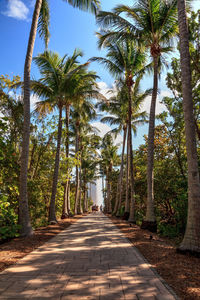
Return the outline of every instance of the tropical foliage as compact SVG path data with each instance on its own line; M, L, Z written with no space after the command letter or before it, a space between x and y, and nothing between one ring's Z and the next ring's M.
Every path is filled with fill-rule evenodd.
M47 0L37 0L35 7L23 82L17 75L10 79L8 75L0 75L0 240L10 239L16 236L32 234L32 229L51 223L56 223L58 219L89 212L93 203L89 189L101 176L104 212L118 216L169 237L182 239L179 250L200 254L200 223L198 214L200 206L200 187L199 183L200 125L199 100L200 94L199 37L200 27L199 23L200 13L189 12L188 27L185 0L140 0L132 6L119 5L110 12L99 12L96 18L101 30L97 35L99 48L104 48L105 56L92 58L87 62L80 64L81 50L75 49L72 55L61 57L55 52L47 50L33 58L41 76L37 79L30 80L30 67L34 42L37 29L40 35L44 37L47 49L49 34L49 9ZM164 54L170 54L172 50L178 54L170 60L171 69L166 76L166 84L169 90L169 95L161 98L165 108L163 112L156 116L159 78L166 63ZM115 80L115 84L106 96L102 95L98 84L99 76L88 68L93 60L105 66ZM97 13L100 1L66 1L71 5ZM148 122L149 126L148 136L144 134L144 142L136 149L135 144L138 127ZM101 138L98 128L93 127L93 121L99 119L110 126L110 130ZM142 90L144 78L153 72L152 89ZM31 92L39 100L30 114L30 98ZM151 97L150 112L146 112L142 106ZM175 35L177 42L172 49L172 39ZM121 144L116 141L120 134L122 138ZM24 92L20 95L20 85Z

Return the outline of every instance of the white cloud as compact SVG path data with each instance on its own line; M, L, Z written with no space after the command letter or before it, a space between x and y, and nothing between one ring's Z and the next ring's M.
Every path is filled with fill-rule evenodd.
M169 97L173 96L172 95L170 91L161 91L161 92L158 96L156 106L156 115L157 115L163 112L164 111L168 110L167 109L165 105L161 103L162 98L167 96ZM144 101L142 106L141 107L141 111L145 111L149 114L150 113L151 97L152 96L148 96Z
M116 88L114 83L112 86L113 87L110 87L106 84L108 83L102 82L98 82L98 86L100 90L101 95L102 94L108 99L113 96L116 95Z
M96 122L92 123L92 126L96 127L99 131L98 133L97 131L97 135L98 135L102 138L103 138L105 134L111 130L111 127L106 124L99 122ZM114 142L115 146L117 144L121 144L123 142L123 138L122 138L121 134L118 134Z
M9 17L15 18L21 20L27 20L28 18L29 10L27 6L20 0L8 0L7 10L3 12L3 14Z

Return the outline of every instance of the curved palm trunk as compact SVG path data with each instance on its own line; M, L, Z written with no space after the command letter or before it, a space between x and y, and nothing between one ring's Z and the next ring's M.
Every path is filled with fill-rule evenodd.
M143 220L142 228L144 228L148 229L152 231L156 231L156 222L154 208L154 176L153 172L154 164L154 142L155 120L155 115L156 103L158 88L158 56L157 56L153 58L154 62L154 79L152 96L150 112L149 126L148 139L147 165L147 204L146 217L144 222Z
M58 130L57 141L57 145L55 161L54 171L52 187L52 191L50 204L49 213L49 222L57 222L55 211L55 201L57 189L58 176L59 168L60 153L60 149L62 133L62 107L60 104L59 111L59 117Z
M123 144L121 158L121 162L119 178L118 185L117 193L117 197L114 210L113 213L113 215L117 214L121 207L122 198L123 186L123 178L124 160L124 155L126 139L127 130L127 126L124 126L123 129ZM119 196L118 194L119 191Z
M25 63L24 68L24 118L23 131L22 152L21 157L20 180L20 186L19 190L20 194L19 203L19 225L21 226L20 233L23 236L28 236L33 234L32 228L30 222L29 212L28 205L27 180L28 163L29 155L29 148L30 126L30 75L32 59L33 51L37 29L38 21L39 16L42 3L42 0L37 0L35 6L31 27L28 44Z
M197 154L196 145L195 126L193 110L193 104L192 93L191 80L190 57L189 51L188 32L186 15L185 6L185 0L178 0L178 18L180 37L181 70L182 85L183 97L183 104L185 125L186 141L187 156L188 168L188 212L186 232L185 233L184 238L178 250L184 251L188 251L198 253L200 256L200 219L199 215L200 205L200 188L199 175Z
M130 83L128 87L129 103L129 109L128 128L128 134L129 144L130 152L129 150L130 162L130 185L131 189L130 206L130 213L128 221L130 222L134 222L135 220L134 216L135 206L135 198L134 183L133 164L133 159L132 140L132 128L131 124L132 116L132 103L131 90L131 86Z
M77 214L78 212L78 205L80 189L80 179L79 166L76 166L76 185L75 196L74 213ZM79 124L77 121L76 126L76 150L75 148L76 155L79 151Z
M70 212L68 207L69 197L69 176L68 171L69 173L68 166L68 161L67 164L67 177L64 189L63 205L62 212L62 219L66 218L69 214L69 212ZM65 145L66 149L66 157L68 160L69 154L69 124L70 108L70 104L68 104L65 106L66 114L65 124L66 128L66 141Z

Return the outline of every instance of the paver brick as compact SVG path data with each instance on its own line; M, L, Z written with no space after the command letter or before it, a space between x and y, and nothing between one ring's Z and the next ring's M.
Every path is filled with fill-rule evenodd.
M167 289L163 284L158 276L151 270L150 266L130 243L108 218L101 213L96 213L85 216L45 244L22 259L15 266L11 267L0 274L0 299L27 299L78 300L117 300L121 299L142 300L174 300L175 298Z

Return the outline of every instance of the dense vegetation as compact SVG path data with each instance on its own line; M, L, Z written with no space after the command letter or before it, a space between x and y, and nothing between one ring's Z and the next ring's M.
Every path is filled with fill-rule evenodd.
M186 110L183 106L184 91L181 84L181 58L170 59L171 68L166 77L166 83L172 96L161 99L167 110L155 117L155 111L159 80L164 64L164 55L174 50L171 46L171 39L178 35L177 14L177 1L151 0L151 9L147 5L147 1L143 0L133 7L119 6L111 12L100 12L97 16L97 21L101 26L101 31L98 35L100 48L104 47L107 52L106 57L93 57L90 61L97 61L104 65L116 80L116 86L106 98L100 93L97 81L99 79L96 73L88 70L89 63L79 64L79 58L83 54L77 49L73 54L61 57L56 53L47 50L35 57L34 61L40 72L39 80L26 82L26 73L23 81L18 75L11 78L7 75L0 76L0 145L0 228L1 240L17 236L31 234L33 228L56 222L58 217L65 218L74 214L80 214L89 210L92 204L88 191L91 183L101 176L103 180L104 209L106 213L111 213L153 230L157 229L160 234L174 238L184 234L187 225L188 203L188 192L192 199L190 172L191 161L188 149L188 138ZM191 60L191 85L193 100L194 122L191 121L197 140L197 154L199 154L200 124L199 116L200 79L199 52L200 10L196 13L192 12L189 19L189 48ZM48 22L42 19L41 12L48 16L47 1L36 0L35 14L40 1L43 6L38 15L39 21L39 31L48 42ZM149 133L145 137L145 143L136 150L132 149L138 126L149 122ZM103 113L102 122L110 124L112 129L101 139L98 134L98 129L90 125L97 117L97 112ZM29 107L30 95L21 95L20 88L27 90L39 99L29 118ZM152 74L153 81L151 90L141 91L141 81L146 73ZM148 95L152 98L150 115L141 110L141 105ZM123 137L122 149L113 141L120 132ZM182 51L178 38L176 54ZM151 13L154 17L150 29L149 25ZM200 252L199 247L188 249ZM124 13L128 15L128 20L122 17ZM26 140L31 141L27 149ZM28 148L28 159L26 163L26 152ZM90 1L95 5L99 1ZM181 21L179 13L179 28Z

